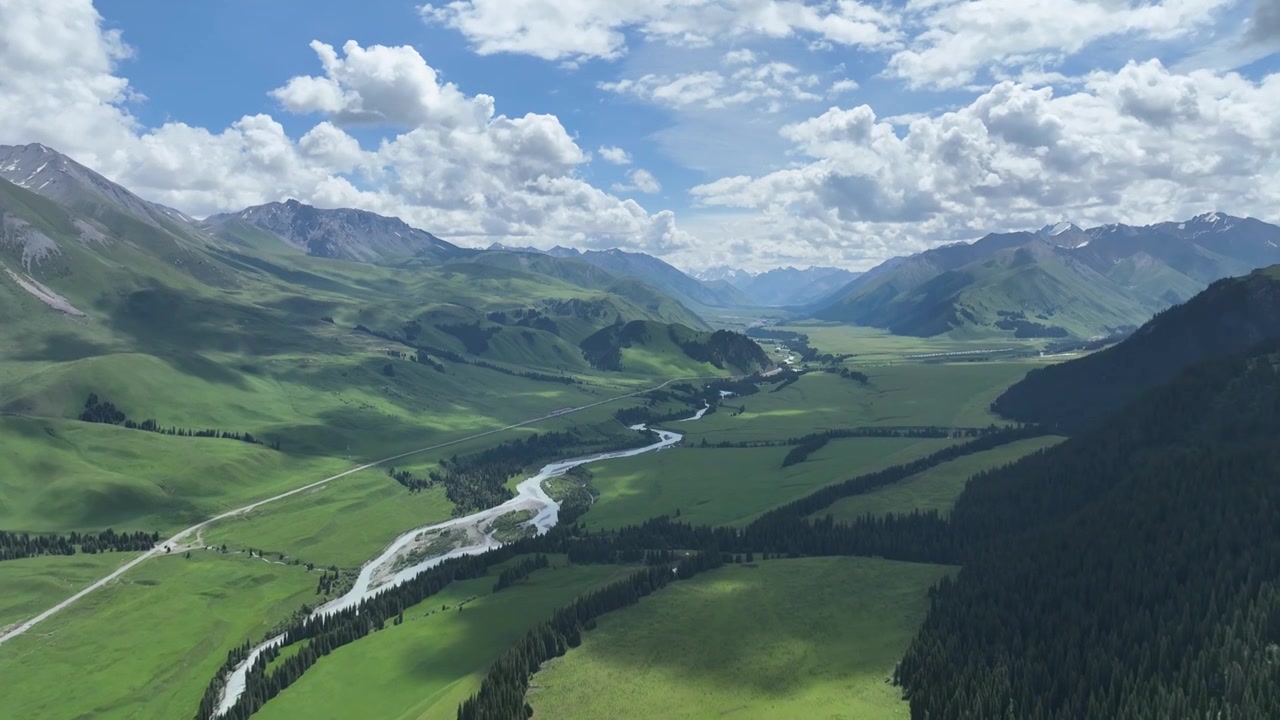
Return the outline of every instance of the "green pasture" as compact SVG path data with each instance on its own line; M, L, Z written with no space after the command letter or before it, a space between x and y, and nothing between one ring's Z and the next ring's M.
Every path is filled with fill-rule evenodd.
M535 716L563 720L607 718L853 718L871 720L909 718L908 706L887 680L927 611L926 589L949 571L948 567L843 557L764 561L755 566L732 565L672 585L623 610L602 616L597 629L584 633L583 643L533 676L529 699Z
M775 506L794 500L825 485L921 457L943 448L953 441L942 439L882 438L856 438L833 441L802 463L780 468L789 447L721 448L680 447L589 465L599 496L582 520L591 528L610 528L639 523L654 516L679 514L681 520L695 524L740 524Z
M0 567L0 627L29 619L70 596L135 557L136 553L111 553L42 556L2 561Z
M299 681L270 702L255 716L264 720L365 717L410 720L453 720L459 704L476 691L489 665L531 627L550 616L553 611L591 589L625 577L636 568L610 565L564 565L560 558L554 567L534 572L528 579L494 594L492 588L500 568L493 568L488 577L455 583L441 593L406 611L404 624L390 626L319 660Z
M941 464L888 486L880 488L870 493L842 498L824 510L814 513L814 517L832 516L837 522L850 522L866 514L881 515L892 513L906 513L918 509L923 511L936 510L947 515L963 491L968 479L979 472L1008 464L1036 451L1050 447L1065 439L1059 436L1046 436L1017 441L986 451L972 454Z
M271 564L259 559L194 550L189 559L174 554L143 563L116 582L88 596L19 637L0 646L0 676L7 679L0 703L0 716L18 718L117 718L169 720L193 716L205 687L233 647L248 639L256 640L306 602L315 602L316 574L296 566Z

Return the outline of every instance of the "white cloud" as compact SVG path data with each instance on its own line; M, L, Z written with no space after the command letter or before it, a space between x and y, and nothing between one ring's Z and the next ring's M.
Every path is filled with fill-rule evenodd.
M624 149L614 146L602 146L597 150L603 160L612 164L619 165L626 165L631 163L631 157Z
M1149 222L1190 216L1209 208L1273 219L1280 197L1279 119L1273 109L1280 106L1280 74L1257 81L1204 71L1181 76L1152 61L1088 75L1081 90L1057 96L1051 88L1001 82L956 111L912 118L903 133L877 116L869 106L834 107L814 118L787 126L781 133L808 162L764 175L723 178L691 190L707 209L734 209L734 233L758 252L763 248L788 248L790 255L832 259L863 253L875 257L917 250L939 242L984 234L990 231L1039 227L1048 218L1070 217L1078 223ZM701 218L686 224L705 233Z
M755 53L748 49L740 49L726 52L721 60L727 65L744 64L755 64L757 57Z
M809 90L820 82L816 75L803 73L794 66L784 62L771 62L741 67L728 74L712 70L672 75L646 74L637 78L630 78L599 84L600 89L639 98L646 101L677 109L693 106L714 109L745 105L766 100L770 111L778 111L781 100L814 101L821 97Z
M828 95L832 96L853 91L859 89L859 85L855 80L845 78L835 81L828 90Z
M898 40L894 18L871 4L850 0L807 2L803 0L455 0L444 4L426 4L420 9L424 20L461 31L479 54L518 53L550 60L594 58L615 59L627 52L627 32L672 45L705 46L723 38L744 37L786 38L798 35L847 46L882 47Z
M1212 24L1220 11L1235 4L1237 0L969 0L926 0L908 4L912 28L919 28L907 47L895 53L888 63L887 74L905 79L911 86L953 88L973 82L982 68L1034 64L1046 56L1074 55L1099 39L1124 36L1149 40L1166 40L1189 36Z
M410 47L363 46L349 41L341 50L313 41L323 74L291 78L272 94L289 113L317 114L325 118L295 139L269 114L248 115L218 131L175 122L144 129L127 109L132 96L127 80L116 73L117 63L130 54L118 33L106 30L89 0L50 3L27 0L0 0L0 142L41 142L61 150L146 197L198 216L288 197L325 206L355 206L390 215L463 242L575 243L593 247L621 246L663 252L688 244L670 212L651 214L633 200L622 200L587 184L576 173L588 157L555 116L538 114L510 117L495 112L495 99L483 94L469 95L447 82ZM365 148L341 126L374 122L392 130L377 148Z
M662 187L658 180L647 170L637 168L627 173L628 183L624 184L620 183L612 185L612 189L616 192L623 193L635 191L647 194L653 194L661 191Z

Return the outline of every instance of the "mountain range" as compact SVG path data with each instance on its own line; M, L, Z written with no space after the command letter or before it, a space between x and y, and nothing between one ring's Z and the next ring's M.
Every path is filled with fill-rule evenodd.
M777 268L765 272L755 273L722 265L710 268L695 274L696 278L708 284L725 283L741 291L753 305L771 307L804 306L819 300L842 288L862 274L860 273L832 267L811 266L805 269L791 267Z
M581 343L607 328L643 321L651 332L636 334L608 371L650 376L655 368L691 375L748 373L769 368L769 360L745 336L722 337L688 306L631 275L608 271L582 258L519 251L461 248L401 221L358 210L314 208L292 200L199 220L146 200L88 168L42 145L0 147L0 335L6 360L43 363L34 377L0 377L0 407L13 411L72 415L88 393L110 390L115 398L134 396L134 407L163 407L161 392L194 392L213 378L244 389L266 380L316 391L340 385L386 398L386 377L422 384L418 398L461 396L477 383L497 389L502 375L563 384L575 382L574 374L597 374ZM387 358L415 361L397 372Z
M883 263L812 306L808 313L816 318L879 327L901 335L930 336L946 333L1009 335L1026 338L1104 336L1132 330L1163 309L1186 300L1219 278L1245 274L1256 268L1280 262L1280 228L1253 218L1240 218L1212 212L1181 222L1166 222L1145 226L1112 224L1084 230L1066 222L1031 232L990 234L972 243L953 244Z

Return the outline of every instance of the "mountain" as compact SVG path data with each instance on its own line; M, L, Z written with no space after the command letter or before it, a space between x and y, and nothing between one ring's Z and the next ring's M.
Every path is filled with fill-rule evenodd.
M1280 266L1275 266L1241 277L1218 280L1190 301L1159 313L1126 340L1107 349L1067 362L1033 370L1021 381L1008 389L993 403L993 410L1010 419L1074 429L1089 426L1154 386L1167 382L1188 367L1211 359L1239 353L1263 341L1280 338Z
M756 306L777 307L807 305L823 298L845 286L862 274L837 268L812 266L803 270L792 267L777 268L761 273L754 273L721 265L706 269L694 275L706 285L726 283L738 289Z
M41 144L30 144L21 146L0 146L0 177L20 187L37 193L63 206L96 218L108 212L124 213L169 228L193 225L195 221L177 210L144 200L128 190L66 156Z
M214 215L205 220L205 229L227 239L242 239L246 228L253 228L275 235L284 242L315 256L369 262L395 257L410 256L427 257L441 260L466 255L468 251L411 226L399 219L354 209L319 209L291 199L284 202L274 202L248 208L238 212Z
M727 265L720 265L711 267L693 274L695 278L704 282L726 281L740 288L755 275L748 271L731 267Z
M1211 212L1179 223L1169 222L1146 226L1110 225L1084 230L1065 221L1033 232L990 234L975 242L948 245L905 258L895 258L864 274L816 305L811 314L818 318L885 328L897 334L927 336L956 331L1022 337L1093 337L1131 330L1165 307L1186 300L1215 280L1244 273L1261 266L1280 263L1280 228L1252 218L1238 218Z
M665 325L642 321L633 321L604 328L584 340L581 346L589 362L595 367L607 370L632 370L661 363L670 366L676 357L683 372L706 373L705 363L719 370L727 370L737 374L750 374L771 368L772 364L760 346L746 336L729 331L699 332L680 325Z
M932 534L948 547L964 547L963 571L931 592L929 615L894 675L915 716L961 720L1115 718L1274 718L1280 703L1276 658L1280 641L1280 526L1274 520L1280 497L1276 474L1280 464L1280 343L1274 338L1239 355L1221 357L1190 367L1133 400L1089 430L1014 464L973 476L946 522L895 520L903 539ZM1189 345L1203 336L1205 315L1182 316L1169 313L1157 329ZM1272 294L1275 281L1253 279Z
M563 258L578 258L612 273L636 278L692 308L703 307L725 307L748 306L753 304L749 298L732 286L720 285L713 287L706 285L665 262L646 254L613 249L601 251L582 251L558 246L548 251L549 256Z
M778 268L758 274L739 286L756 304L767 306L787 306L806 305L829 295L857 278L861 274L837 268L812 266L802 270L792 267Z

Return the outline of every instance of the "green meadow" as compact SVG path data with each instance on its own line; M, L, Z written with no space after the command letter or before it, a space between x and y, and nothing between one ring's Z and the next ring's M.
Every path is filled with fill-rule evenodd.
M880 488L870 493L842 498L824 510L814 513L814 517L832 516L837 522L850 522L866 514L881 515L892 513L907 513L913 510L936 510L945 515L949 512L962 492L969 478L978 473L1014 462L1027 455L1052 446L1066 439L1059 436L1043 436L1014 442L986 451L972 454L941 464L888 486Z
M858 438L833 441L805 461L782 469L781 464L790 447L736 448L680 447L588 466L599 496L582 520L591 528L612 528L638 523L658 515L679 515L681 520L697 524L741 524L772 507L789 502L827 484L919 458L947 446L953 441L940 439L878 438ZM673 424L679 430L699 423Z
M79 553L71 556L40 556L0 562L0 618L0 629L9 624L25 620L56 604L135 557L135 553L112 553L94 554Z
M270 702L255 716L265 720L310 720L316 718L381 718L411 720L453 720L459 704L476 691L489 665L531 627L550 616L554 610L586 592L629 575L635 568L613 565L564 565L561 557L551 568L538 570L519 583L493 594L494 579L503 566L494 567L487 577L451 584L446 590L405 612L404 624L390 626L323 658L296 683Z
M549 663L533 677L528 699L536 716L564 720L607 718L851 718L862 720L906 719L910 714L897 689L887 681L928 608L926 589L951 570L947 567L844 557L763 561L755 566L732 565L674 584L628 608L601 617L597 629L584 633L582 646Z
M955 426L980 427L1003 422L989 411L989 404L1007 387L1021 378L1036 365L1024 362L912 364L866 368L869 382L865 385L832 373L814 372L803 375L798 381L774 392L769 385L753 396L727 398L716 412L695 423L671 427L689 431L690 442L699 443L705 438L709 442L776 439L799 436L828 429L867 426Z
M258 639L304 603L315 603L316 574L297 566L272 564L257 558L194 550L189 559L177 554L142 563L116 582L91 594L17 638L0 646L0 677L21 678L21 682L6 682L0 716L18 718L119 718L168 720L192 716L206 685L232 648L249 638Z

